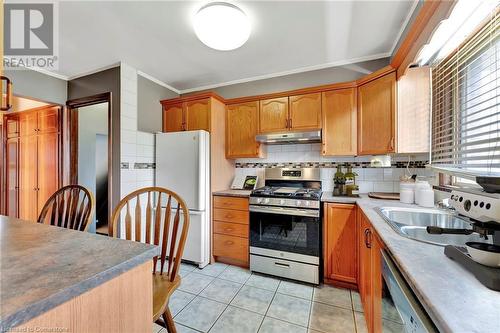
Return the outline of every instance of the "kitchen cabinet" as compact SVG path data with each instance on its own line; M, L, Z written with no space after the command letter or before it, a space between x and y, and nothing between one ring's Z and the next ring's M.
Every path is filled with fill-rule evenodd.
M327 91L322 93L322 155L329 156L334 156L357 155L357 92L355 88L342 89Z
M322 99L321 93L310 93L312 94L307 94L292 96L289 97L289 130L310 130L321 129L321 116L322 112L321 97Z
M14 116L7 118L5 124L6 137L8 138L12 138L20 136L19 135L19 120L17 116Z
M163 108L163 132L174 132L183 131L202 130L211 131L211 121L213 104L213 98L209 96L204 95L199 98L189 98L184 100L181 98L161 101Z
M19 120L19 138L7 138L4 142L6 149L6 159L7 165L6 174L7 200L6 205L7 215L36 222L39 213L48 198L59 188L60 178L60 108L56 106L50 106L4 116L7 124L11 117Z
M185 126L184 121L184 113L182 103L178 104L175 104L164 108L163 113L163 132L174 132L183 131Z
M279 98L260 100L259 119L259 133L280 132L288 130L289 126L288 97Z
M248 267L249 261L249 207L248 198L233 197L225 196L213 196L213 254L216 260L225 263Z
M358 87L358 155L383 154L392 153L396 152L396 73L392 72L381 77L365 83Z
M5 182L6 180L6 216L16 217L18 216L18 209L19 181L19 138L8 138L6 141L5 157L6 175Z
M329 203L324 205L324 231L323 229L324 274L325 282L331 283L340 287L357 288L358 258L358 230L356 222L356 205L350 204L343 204Z
M397 149L398 153L427 153L430 149L430 120L431 106L430 99L431 95L430 78L430 67L419 67L417 68L408 68L403 76L398 78L397 87L398 106L397 113Z
M371 224L361 210L358 210L359 255L359 269L358 284L367 326L369 332L381 332L382 310L382 287L381 264L381 251L383 248L383 244L376 234Z
M185 111L185 122L187 131L199 130L203 130L210 131L210 105L211 101L208 97L204 99L190 101L186 102L184 107Z
M262 157L262 154L260 144L255 140L258 130L259 102L257 101L230 105L227 106L226 125L227 123L226 146L226 158L237 158Z

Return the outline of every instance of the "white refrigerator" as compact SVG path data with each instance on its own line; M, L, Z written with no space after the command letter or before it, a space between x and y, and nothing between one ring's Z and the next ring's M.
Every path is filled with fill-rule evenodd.
M175 192L186 202L190 215L190 224L186 243L182 259L198 264L201 268L207 265L210 259L210 223L211 217L210 206L210 137L208 132L201 130L196 131L189 131L169 133L156 133L156 186L166 188Z

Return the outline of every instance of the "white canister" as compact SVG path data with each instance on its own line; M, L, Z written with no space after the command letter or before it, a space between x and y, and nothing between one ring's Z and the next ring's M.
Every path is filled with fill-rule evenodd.
M400 202L409 204L413 204L414 202L414 193L413 189L404 189L400 191Z
M400 202L405 203L413 204L414 200L415 182L411 181L412 182L400 182Z
M430 208L434 207L434 192L432 188L427 188L429 189L424 189L420 190L420 201L419 205L423 207Z
M432 192L432 189L430 185L427 181L419 180L417 180L415 184L415 202L417 205L421 205L421 203L423 196L422 194L424 190L431 190Z

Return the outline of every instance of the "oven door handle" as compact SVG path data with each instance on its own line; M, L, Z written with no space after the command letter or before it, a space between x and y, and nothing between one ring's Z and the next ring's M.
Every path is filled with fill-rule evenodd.
M272 207L266 207L253 205L249 205L249 211L251 212L264 213L282 215L302 216L307 217L319 217L320 214L318 210L295 209L295 208Z

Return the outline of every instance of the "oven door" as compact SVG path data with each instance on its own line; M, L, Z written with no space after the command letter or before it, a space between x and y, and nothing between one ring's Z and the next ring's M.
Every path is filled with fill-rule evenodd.
M317 257L319 257L320 249L320 214L319 210L307 209L301 209L282 207L274 207L250 205L250 246L253 247L300 254Z

